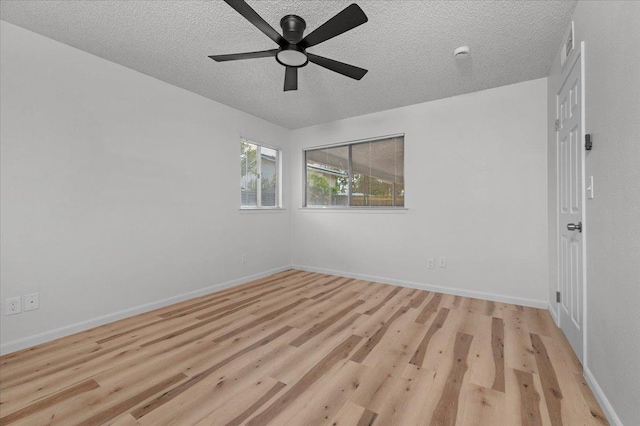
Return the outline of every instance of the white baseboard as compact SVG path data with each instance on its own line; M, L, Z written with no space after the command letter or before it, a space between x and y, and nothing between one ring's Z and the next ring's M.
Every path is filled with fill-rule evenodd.
M161 300L137 306L77 323L55 329L27 337L8 342L0 345L0 356L20 350L86 330L112 322L176 303L208 294L217 291L234 286L290 269L290 264L249 276L244 277L174 296Z
M606 417L610 424L614 426L623 426L622 422L616 413L611 404L588 367L585 366L584 371L584 377L586 380L598 402L603 410Z
M488 300L497 302L513 304L543 309L548 309L549 301L515 297L497 294L480 292L456 288L439 286L435 285L375 276L326 269L299 265L292 265L292 269L296 269L333 275L337 275L351 278L395 285L429 291L433 291L442 293Z
M550 314L556 325L557 327L559 324L559 322L557 313L552 304L550 303L548 306L548 310L550 313Z

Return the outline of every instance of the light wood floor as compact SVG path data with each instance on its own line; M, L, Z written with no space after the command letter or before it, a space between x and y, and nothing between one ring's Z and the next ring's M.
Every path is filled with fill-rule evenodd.
M554 425L607 424L604 415L582 377L582 368L546 311L320 274L291 270L243 285L103 326L0 358L0 424L231 425Z

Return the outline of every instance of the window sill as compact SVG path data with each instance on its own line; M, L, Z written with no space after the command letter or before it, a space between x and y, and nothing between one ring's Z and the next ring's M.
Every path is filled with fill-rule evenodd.
M394 208L384 207L347 207L343 208L329 207L300 207L299 210L303 212L316 213L353 213L358 214L363 213L386 214L405 214L408 212L408 208L392 207Z
M284 208L276 207L278 208L262 207L256 207L252 208L250 207L248 208L240 208L239 211L241 213L255 214L264 213L282 213L286 211L286 209Z

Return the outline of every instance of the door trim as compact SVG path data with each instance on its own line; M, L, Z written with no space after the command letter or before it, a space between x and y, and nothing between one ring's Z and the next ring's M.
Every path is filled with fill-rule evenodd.
M583 356L581 361L584 368L587 364L587 292L587 260L586 251L588 235L588 224L586 214L586 160L586 151L584 147L585 123L586 119L585 112L585 44L583 40L577 49L573 51L572 58L565 62L561 76L561 82L555 92L556 100L556 120L559 119L559 101L558 94L566 81L572 69L579 59L581 68L580 75L581 95L581 135L583 139L580 144L581 148L582 177L582 222L583 226L582 237L582 305L582 335ZM555 208L556 224L556 291L560 291L560 227L559 210L560 200L559 175L560 171L559 140L559 131L556 131L556 204ZM561 328L560 303L551 301L555 307L556 316L552 314L556 322L557 326Z

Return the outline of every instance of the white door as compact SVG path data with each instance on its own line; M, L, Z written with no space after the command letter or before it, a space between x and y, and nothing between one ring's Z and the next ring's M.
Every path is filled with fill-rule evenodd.
M579 359L583 361L583 342L584 314L583 297L584 293L583 244L584 234L583 197L583 164L584 154L583 149L582 112L582 71L581 50L578 50L574 64L567 64L568 70L567 76L557 96L557 123L558 195L558 231L559 235L558 246L559 283L560 301L558 305L560 327L567 337Z

